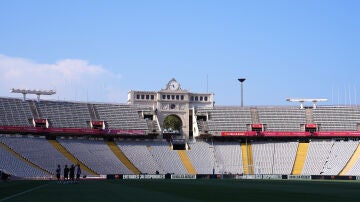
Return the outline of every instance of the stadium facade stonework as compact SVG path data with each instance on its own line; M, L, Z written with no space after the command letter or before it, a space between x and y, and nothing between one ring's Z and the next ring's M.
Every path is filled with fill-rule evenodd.
M196 129L192 128L193 123L190 118L194 109L197 108L210 108L214 107L214 93L194 93L189 91L182 88L180 83L176 79L172 78L166 85L165 88L160 90L156 92L152 91L144 91L132 90L128 92L128 104L133 105L138 105L152 107L156 113L158 121L161 127L166 117L173 115L179 117L182 123L181 134L187 139L192 136L192 131Z

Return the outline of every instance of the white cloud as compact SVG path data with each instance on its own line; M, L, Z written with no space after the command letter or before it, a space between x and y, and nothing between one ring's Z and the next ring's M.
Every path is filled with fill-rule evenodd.
M103 67L99 65L90 64L88 61L77 59L62 59L53 64L45 64L37 63L31 60L23 58L18 58L0 55L0 96L17 96L15 95L10 95L9 90L13 88L41 89L46 90L55 89L58 93L50 98L44 97L44 99L51 99L91 101L98 101L125 102L126 95L118 94L114 97L114 89L121 91L119 83L121 79L121 75L112 73Z

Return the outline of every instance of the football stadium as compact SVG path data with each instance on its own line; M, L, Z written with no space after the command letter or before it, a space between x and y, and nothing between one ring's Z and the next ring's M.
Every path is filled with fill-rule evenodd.
M318 104L325 99L287 99L299 103L283 106L216 106L213 93L199 93L186 91L176 79L171 79L164 88L157 91L129 90L127 103L111 103L63 101L42 98L39 96L51 96L55 91L11 89L12 93L20 93L18 98L0 97L0 170L1 174L0 193L0 201L63 201L70 197L75 200L100 201L116 201L120 200L139 201L157 200L162 201L229 201L233 200L304 201L334 201L339 200L356 201L360 195L360 144L360 107L355 105L333 106ZM62 169L74 165L82 170L79 179L67 179ZM35 94L39 99L27 99L27 94ZM56 177L58 164L60 167L60 180Z

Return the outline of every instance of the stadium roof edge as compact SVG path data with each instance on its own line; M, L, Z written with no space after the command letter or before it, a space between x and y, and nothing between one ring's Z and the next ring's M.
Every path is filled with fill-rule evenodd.
M51 99L41 99L40 101L57 102L62 102L73 103L77 103L94 104L104 104L125 105L130 105L127 103L120 103L110 102L90 101L86 101L70 100L63 100L57 99L59 100ZM0 95L0 100L1 98L10 99L14 99L23 100L23 99L15 97L1 97ZM37 99L29 98L27 98L26 101L37 101Z
M300 110L299 106L295 105L249 105L242 107L239 105L215 105L215 106L211 108L242 108L246 109L257 108L299 108ZM102 104L121 105L131 105L125 102L123 103L97 101L88 101L70 100L50 99L41 99L40 101L60 102L75 103L94 104ZM325 107L334 107L332 108L339 107L360 107L360 105L330 105L326 104L328 105L317 105L318 108ZM0 99L10 99L23 100L23 99L16 97L4 96L0 96ZM37 99L33 98L28 98L25 100L30 101L37 101ZM204 107L207 108L209 107Z

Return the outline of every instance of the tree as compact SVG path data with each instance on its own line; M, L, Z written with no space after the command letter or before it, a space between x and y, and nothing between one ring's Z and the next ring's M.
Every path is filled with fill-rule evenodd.
M172 128L171 129L180 131L182 124L181 119L178 117L174 115L170 115L166 117L163 123L163 128L168 129Z

